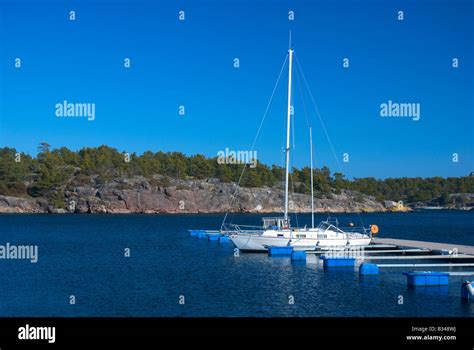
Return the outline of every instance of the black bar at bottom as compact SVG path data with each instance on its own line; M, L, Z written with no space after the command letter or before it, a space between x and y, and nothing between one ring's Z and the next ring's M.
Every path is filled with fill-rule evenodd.
M380 346L381 342L390 341L390 344L400 344L417 347L422 346L440 346L452 348L465 343L472 349L474 345L474 319L470 318L130 318L0 318L0 349L7 349L14 344L15 348L24 346L30 348L35 345L44 345L61 348L65 345L91 344L101 340L122 342L128 340L133 340L134 344L149 341L150 337L171 336L256 336L273 337L290 335L295 336L311 336L321 342L337 345L343 343L359 343L365 346L372 342ZM47 339L18 339L21 328L26 329L27 324L29 331L33 327L55 327L55 336L54 343L49 343Z

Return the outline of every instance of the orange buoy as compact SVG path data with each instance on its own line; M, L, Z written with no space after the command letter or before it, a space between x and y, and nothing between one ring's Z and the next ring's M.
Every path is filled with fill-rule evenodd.
M354 225L351 221L349 224L349 227L354 227Z
M379 227L377 225L373 224L374 225L370 225L370 229L372 234L375 235L379 232Z

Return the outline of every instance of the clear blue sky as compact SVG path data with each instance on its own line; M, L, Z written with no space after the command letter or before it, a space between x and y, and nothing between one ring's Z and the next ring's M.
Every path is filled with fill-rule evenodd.
M0 5L0 146L9 146L34 155L38 144L45 140L54 147L64 146L74 149L105 144L124 151L141 153L146 150L179 151L189 154L201 153L211 157L223 149L246 150L250 147L288 48L288 31L292 30L294 48L310 85L339 160L338 165L307 94L304 99L314 130L316 164L344 172L348 177L463 176L474 170L473 141L474 96L473 75L473 0L363 1L194 1L181 1L1 0ZM256 147L260 162L281 164L285 117L286 78L284 74ZM292 164L296 166L308 165L308 132L298 93L295 99L296 147ZM96 103L96 121L56 118L54 105L63 101ZM421 103L421 119L415 122L407 118L380 118L379 105L388 101ZM458 70L450 67L453 56L461 60ZM123 69L124 57L131 57L132 68ZM396 21L397 10L404 10L405 21ZM15 57L22 58L22 69L14 69ZM342 68L343 57L350 58L350 69ZM68 21L69 10L76 10L76 21ZM178 10L185 10L186 21L178 21ZM289 10L295 11L295 21L289 22L287 16ZM185 117L178 114L178 105L186 106ZM240 59L240 69L232 67L235 56ZM341 162L345 151L350 155L350 163ZM459 163L452 163L452 153L459 153Z

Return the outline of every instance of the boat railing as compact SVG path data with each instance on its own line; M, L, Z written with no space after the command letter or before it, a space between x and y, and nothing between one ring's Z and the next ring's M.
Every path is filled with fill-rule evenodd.
M221 231L230 232L234 232L238 233L243 232L254 233L258 233L262 231L262 226L248 225L232 224L228 223L230 224L223 224L221 227Z
M358 236L365 235L371 237L371 233L369 229L364 227L347 227L349 228L344 228L344 232L349 236Z
M323 230L323 233L326 233L328 231L334 231L341 234L346 235L346 237L356 237L365 235L370 236L370 230L364 227L348 227L340 228L336 226L329 221L324 221L317 227Z
M337 227L339 226L339 222L337 218L331 217L326 217L328 218L324 221L323 222L330 224L331 224Z
M355 232L356 233L366 233L370 230L364 227L360 226L361 227L345 227L342 229L346 232L351 233Z
M325 233L328 231L332 231L343 234L345 233L347 233L336 226L332 224L327 221L322 221L318 227L319 229L323 230L323 233Z
M221 226L221 232L228 233L239 233L260 234L264 231L261 226L251 225L246 225L226 223ZM323 233L329 231L327 230L335 231L348 237L356 237L364 235L371 236L370 230L364 227L349 227L342 229L331 224L328 224L324 229Z

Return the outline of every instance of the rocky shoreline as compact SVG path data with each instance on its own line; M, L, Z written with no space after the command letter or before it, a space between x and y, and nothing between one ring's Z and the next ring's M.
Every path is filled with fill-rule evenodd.
M145 213L149 214L160 213L176 214L181 213L218 213L225 212L258 213L273 213L282 211L283 193L282 189L265 187L257 188L240 187L234 200L231 200L236 187L235 183L223 183L216 179L204 180L174 180L165 185L140 176L135 177L115 179L104 185L95 185L89 184L64 188L55 192L54 201L50 199L41 197L36 198L28 197L24 198L0 195L0 213L105 213L112 214ZM376 201L374 197L347 190L343 190L337 193L315 199L315 211L336 213L345 212L368 212L409 211L409 207L386 204ZM310 195L295 193L290 196L290 209L294 212L311 212Z
M69 186L56 190L50 198L40 197L19 197L0 195L0 213L46 213L63 214L67 213L116 214L142 213L147 214L181 214L237 212L242 213L271 213L282 212L282 207L284 192L276 187L260 187L256 188L240 187L232 201L236 188L236 183L224 183L216 179L202 180L186 180L176 179L165 183L160 175L152 179L139 176L128 178L117 178L105 184L82 184L78 186ZM472 210L472 206L462 207L455 206L435 207L429 206L425 203L414 203L409 206L393 201L378 201L373 197L354 191L342 190L337 193L333 191L330 195L315 197L315 212L320 213L390 212L406 212L419 209L449 209ZM298 193L290 194L290 211L300 213L311 213L311 200L309 195ZM468 194L469 198L474 199L474 195Z

